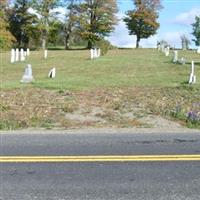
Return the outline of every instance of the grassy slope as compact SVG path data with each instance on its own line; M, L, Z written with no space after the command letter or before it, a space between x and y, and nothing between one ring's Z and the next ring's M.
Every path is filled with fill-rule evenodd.
M9 62L9 53L4 53L2 57L1 70L1 87L4 88L28 87L19 83L24 70L25 65L29 63L32 64L33 72L35 79L33 86L45 88L58 89L70 89L74 90L89 89L97 87L113 87L151 86L156 86L160 87L169 86L178 86L188 82L190 70L190 65L186 65L184 66L171 63L172 56L172 52L170 57L165 57L163 54L151 49L140 49L138 50L114 50L109 52L109 54L96 60L89 60L89 51L49 51L49 56L47 60L42 59L42 52L34 51L36 52L31 52L31 55L26 62L11 64ZM195 54L194 52L180 52L180 56L184 55L188 59L200 60L200 56ZM53 80L47 78L48 70L53 67L56 67L57 73L56 78ZM200 67L196 68L197 81L200 76Z

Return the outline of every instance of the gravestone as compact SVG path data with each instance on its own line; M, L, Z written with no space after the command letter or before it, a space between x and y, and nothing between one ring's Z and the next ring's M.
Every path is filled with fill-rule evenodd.
M191 72L189 80L189 84L193 84L196 83L196 77L194 72L195 66L194 65L194 61L192 61L191 66Z
M47 59L48 55L48 51L46 50L44 50L44 58Z
M159 43L157 46L158 51L162 50L161 49L161 45Z
M11 63L14 63L15 61L15 50L13 49L11 49Z
M97 50L95 47L94 52L94 58L97 58L98 57Z
M178 51L174 51L173 57L173 61L175 64L178 60Z
M56 74L56 68L52 68L49 72L48 77L51 78L55 78Z
M34 79L32 73L32 69L31 64L28 64L25 69L25 71L21 81L21 83L29 83L33 81L34 81Z
M93 49L90 49L90 58L93 59L94 57L94 53Z
M186 62L185 58L182 57L180 61L181 64L184 65L186 64Z
M197 50L197 54L200 54L200 47L198 47Z
M27 55L27 51L24 51L24 57L28 56Z
M167 56L168 58L170 49L169 47L166 47L165 50L165 56Z
M25 61L24 52L24 50L22 48L20 51L20 61Z
M15 61L18 62L19 60L19 49L17 47L15 57Z
M30 50L31 49L27 48L27 56L30 56Z
M97 57L100 57L101 55L101 49L99 47L97 50Z

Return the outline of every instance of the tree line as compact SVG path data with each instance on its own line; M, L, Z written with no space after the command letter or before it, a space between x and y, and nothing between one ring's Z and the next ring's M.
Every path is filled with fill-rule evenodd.
M115 25L118 23L117 13L118 11L117 0L15 0L11 3L6 0L0 0L0 25L1 29L0 36L0 48L9 48L13 46L23 48L42 47L44 50L48 44L57 45L65 45L65 49L70 49L71 46L75 44L85 45L89 49L102 42L109 44L105 41L105 37L109 36L114 30ZM133 9L127 12L123 20L126 24L130 35L136 35L136 47L138 47L141 39L150 37L156 33L160 25L158 21L159 11L162 9L161 0L133 0ZM61 19L58 11L60 7L64 8L65 12Z

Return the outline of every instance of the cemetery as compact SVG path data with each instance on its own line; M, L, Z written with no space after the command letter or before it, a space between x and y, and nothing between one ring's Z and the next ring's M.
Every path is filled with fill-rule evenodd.
M61 127L69 128L88 127L148 127L145 116L152 116L152 118L162 116L176 121L176 114L183 116L182 125L187 125L185 113L193 111L199 110L200 95L200 72L199 55L193 51L187 51L177 50L175 61L174 58L174 50L164 49L161 51L154 49L117 49L111 50L104 56L97 56L91 60L91 51L87 50L61 51L48 50L48 56L45 57L44 51L27 51L26 56L19 50L19 57L25 57L25 61L20 59L16 60L13 51L3 53L1 79L1 103L2 117L7 120L0 126L1 129L11 129L31 127L42 127L46 128ZM179 60L183 60L184 57L185 64L179 64ZM166 124L173 126L172 122L167 121ZM160 124L154 124L154 126L160 126Z

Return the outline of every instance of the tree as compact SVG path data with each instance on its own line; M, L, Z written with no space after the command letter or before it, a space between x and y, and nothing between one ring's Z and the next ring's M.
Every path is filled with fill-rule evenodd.
M64 27L65 46L65 48L66 50L70 48L70 42L72 35L72 34L75 29L76 22L77 18L77 12L76 8L78 0L65 0L67 5L67 9L65 21L66 21Z
M15 41L15 39L13 35L12 35L8 29L9 28L9 24L7 20L6 13L7 1L5 0L0 0L0 29L1 27L0 36L0 49L3 49L10 48Z
M29 45L30 38L32 33L32 28L33 24L36 20L36 15L30 13L29 10L31 6L31 0L16 0L14 6L10 11L9 18L10 26L10 30L15 37L17 41L19 47L27 48Z
M79 31L82 38L88 41L88 49L92 48L95 43L95 41L97 41L107 36L114 30L114 26L117 22L117 19L115 14L117 13L117 5L116 0L86 0L78 6L76 6L77 12L78 13L77 18L77 23L79 27Z
M200 16L196 16L195 18L195 22L192 24L193 28L193 30L192 34L194 35L195 39L192 40L195 42L196 46L200 46Z
M185 50L189 49L190 41L185 35L182 35L180 36L182 45L182 49Z
M42 46L43 49L46 49L48 37L49 31L49 26L51 19L52 18L57 14L58 14L57 12L53 12L53 10L59 6L59 0L33 0L33 7L35 8L38 15L38 27L39 29L41 34Z
M126 23L130 35L136 35L136 48L140 47L139 46L140 40L144 38L144 39L148 38L153 35L157 33L156 32L160 25L157 21L158 17L159 17L158 12L159 9L161 9L161 5L159 0L134 0L135 8L134 10L129 10L127 13L127 17L124 18L124 22Z

